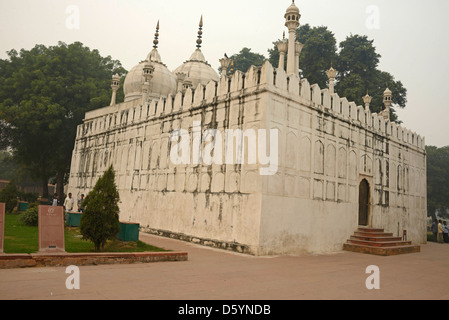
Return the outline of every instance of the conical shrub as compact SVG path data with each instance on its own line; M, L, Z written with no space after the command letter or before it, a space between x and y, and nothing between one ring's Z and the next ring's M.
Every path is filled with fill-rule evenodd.
M85 210L81 220L80 230L84 240L92 241L97 252L103 249L108 240L114 239L120 230L119 213L119 208L118 204L120 200L119 194L115 182L115 174L112 165L98 181L92 191L88 194L83 203Z

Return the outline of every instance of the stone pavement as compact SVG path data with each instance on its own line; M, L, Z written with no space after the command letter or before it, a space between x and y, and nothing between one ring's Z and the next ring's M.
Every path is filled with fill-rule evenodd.
M69 275L65 273L65 268L37 268L0 270L0 299L5 300L17 299L40 300L122 299L169 300L296 300L309 299L338 300L343 299L370 300L411 299L424 300L449 299L449 287L447 279L449 268L449 245L432 243L422 246L422 253L388 257L373 256L347 252L324 255L312 255L269 257L253 257L220 250L202 247L189 243L149 235L141 233L141 240L157 246L172 250L188 251L190 261L126 265L88 266L80 267L80 290L68 290L65 283ZM380 268L380 290L367 290L365 283L370 274L366 274L367 266L375 265Z

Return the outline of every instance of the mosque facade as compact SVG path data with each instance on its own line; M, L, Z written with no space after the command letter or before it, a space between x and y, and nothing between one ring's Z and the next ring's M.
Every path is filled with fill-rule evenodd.
M284 15L289 37L279 42L280 59L278 67L267 62L261 67L252 67L246 72L228 73L231 62L226 56L220 61L223 69L221 76L208 64L201 50L203 22L201 18L196 49L190 58L172 72L164 64L158 51L159 39L159 23L156 30L153 49L142 62L129 71L124 82L125 101L121 104L114 101L121 80L115 75L112 80L112 97L110 106L86 113L84 122L78 128L72 160L68 190L75 198L92 190L100 176L112 165L116 173L116 181L120 194L120 221L139 223L142 231L224 249L256 255L267 255L334 252L342 250L344 244L359 226L379 228L396 235L407 229L408 239L415 244L426 244L427 204L425 139L389 119L392 93L388 88L384 94L385 111L373 114L369 108L371 97L364 97L365 106L359 106L334 92L333 84L337 71L332 68L328 70L329 88L322 88L299 77L299 58L303 45L297 42L295 33L302 15L293 2Z

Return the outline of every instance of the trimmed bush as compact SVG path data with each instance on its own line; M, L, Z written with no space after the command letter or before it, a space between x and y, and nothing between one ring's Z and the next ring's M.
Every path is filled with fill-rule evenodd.
M18 221L28 226L38 226L38 208L37 204L31 204L28 210L21 214Z
M85 210L81 220L80 230L84 240L92 241L97 252L101 251L104 247L107 241L114 239L120 230L119 215L119 194L115 182L115 174L112 165L98 181L93 189L86 197L83 203Z
M18 195L18 191L14 181L11 181L6 187L5 189L0 192L0 202L6 204L6 213L12 213L18 202L17 199Z

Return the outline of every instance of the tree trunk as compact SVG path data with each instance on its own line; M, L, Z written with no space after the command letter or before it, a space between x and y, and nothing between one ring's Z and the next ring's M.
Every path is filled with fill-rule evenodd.
M62 196L64 195L64 180L65 172L59 171L56 176L56 192L60 197L62 200Z
M49 194L48 183L48 179L47 177L43 177L42 180L42 198L45 199L49 199Z

